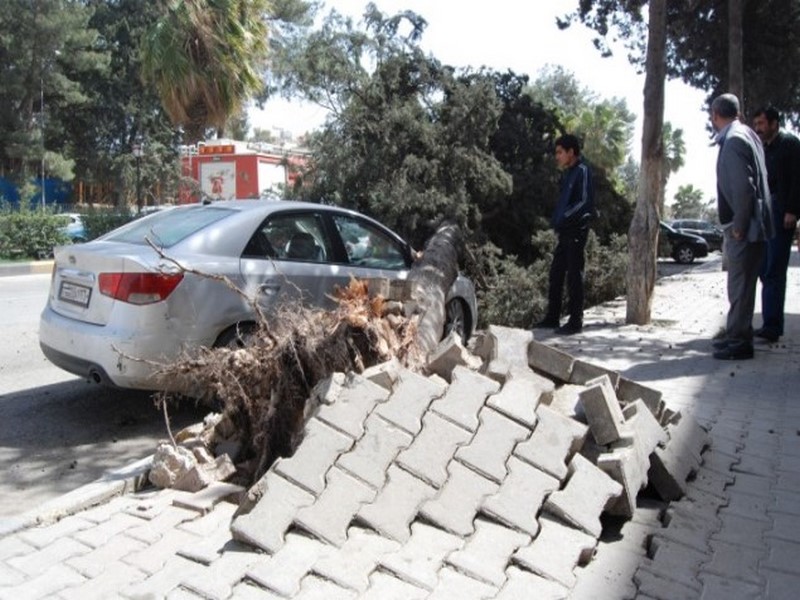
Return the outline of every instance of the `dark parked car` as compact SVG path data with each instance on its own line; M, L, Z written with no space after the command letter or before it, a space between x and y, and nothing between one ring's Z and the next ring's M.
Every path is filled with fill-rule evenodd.
M722 250L723 233L720 227L708 221L695 219L678 219L672 221L670 224L673 228L680 232L699 236L706 240L709 246L709 250Z
M701 237L696 235L680 232L663 222L660 223L659 244L659 256L670 256L677 262L681 264L688 264L693 262L697 258L702 258L708 255L709 249L708 243Z

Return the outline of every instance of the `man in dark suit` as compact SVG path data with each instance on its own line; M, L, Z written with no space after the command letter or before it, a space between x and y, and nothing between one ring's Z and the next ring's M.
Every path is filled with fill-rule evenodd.
M717 165L717 195L719 217L725 233L725 251L728 259L727 284L729 308L724 339L715 343L714 358L725 360L753 359L753 318L757 281L766 250L766 242L774 236L774 228L771 213L769 188L762 144L755 132L739 120L739 100L734 94L723 94L714 99L711 108L711 122L717 134L716 140L720 147Z

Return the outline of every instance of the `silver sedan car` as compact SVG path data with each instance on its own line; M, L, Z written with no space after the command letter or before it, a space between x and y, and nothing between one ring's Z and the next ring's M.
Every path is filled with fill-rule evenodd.
M300 300L310 306L329 307L333 302L329 297L335 285L346 286L351 278L405 280L412 264L413 251L405 241L378 222L354 211L323 205L283 201L240 200L181 206L141 218L85 244L57 247L49 298L40 320L39 340L44 355L57 366L100 383L136 389L170 389L169 382L158 381L154 375L158 365L174 360L185 350L234 344L239 332L253 326L255 317L252 304L221 281L204 275L223 275L268 313L287 300ZM446 307L448 332L454 330L466 341L478 320L474 287L469 280L459 275L449 292Z

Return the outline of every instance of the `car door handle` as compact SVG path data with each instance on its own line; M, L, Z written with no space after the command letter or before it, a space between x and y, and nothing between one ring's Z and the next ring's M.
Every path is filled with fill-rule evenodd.
M258 290L259 294L267 295L268 296L272 295L276 295L279 291L281 287L280 283L273 281L269 281L259 285Z

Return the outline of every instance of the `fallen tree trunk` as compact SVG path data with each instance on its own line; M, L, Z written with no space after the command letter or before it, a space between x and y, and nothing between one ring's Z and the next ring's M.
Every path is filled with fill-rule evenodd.
M415 262L409 274L410 296L413 307L410 316L418 316L417 331L414 344L419 360L424 363L428 355L435 349L442 338L446 321L446 296L458 274L458 258L462 241L460 230L456 224L446 224L441 226L426 244L421 258Z

